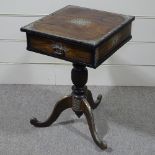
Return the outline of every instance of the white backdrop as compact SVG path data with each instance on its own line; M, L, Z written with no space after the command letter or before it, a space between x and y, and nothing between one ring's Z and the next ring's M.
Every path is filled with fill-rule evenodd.
M82 0L0 0L0 84L35 84L64 85L71 84L70 75L70 71L72 67L71 63L57 59L26 51L26 40L25 33L20 32L20 27L25 25L50 13L67 5L75 5L119 13L136 16L136 19L133 24L133 29L132 31L133 39L118 51L108 60L95 70L93 69L89 69L89 76L88 85L108 85L151 86L155 86L155 6L155 0Z

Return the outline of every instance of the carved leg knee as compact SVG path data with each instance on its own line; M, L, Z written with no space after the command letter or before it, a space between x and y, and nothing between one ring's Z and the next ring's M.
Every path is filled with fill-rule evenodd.
M71 96L67 96L62 99L63 100L58 101L54 108L52 113L50 117L44 122L41 122L39 121L35 118L31 119L30 122L30 123L36 127L46 127L50 126L53 122L55 122L57 118L58 118L61 113L62 112L67 109L72 107L72 98Z
M102 97L102 96L103 95L99 94L96 101L94 102L91 91L88 89L86 92L87 99L92 109L98 108L96 107L100 104Z

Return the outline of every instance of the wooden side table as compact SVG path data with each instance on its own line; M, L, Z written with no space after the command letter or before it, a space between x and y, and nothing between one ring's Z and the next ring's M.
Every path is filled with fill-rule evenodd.
M107 145L103 143L97 134L94 121L92 110L98 106L102 99L102 95L98 95L96 102L93 99L91 91L86 86L88 76L88 72L86 66L96 68L103 62L108 58L124 44L131 39L131 25L134 18L133 16L128 16L84 8L76 6L66 6L66 7L55 12L49 15L26 26L21 28L21 32L22 31L26 32L27 38L27 50L32 51L42 54L69 61L73 63L73 68L71 72L71 78L73 83L71 95L65 97L61 100L57 102L51 115L45 122L40 122L35 118L31 119L30 123L36 127L46 127L51 125L57 119L61 112L68 108L72 108L72 109L79 118L84 114L87 120L91 134L95 143L102 149L106 149Z

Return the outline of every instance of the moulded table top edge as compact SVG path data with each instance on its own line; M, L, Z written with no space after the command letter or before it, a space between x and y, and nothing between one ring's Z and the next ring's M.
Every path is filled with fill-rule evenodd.
M132 22L135 18L134 16L125 15L114 13L115 14L119 15L123 17L124 17L125 20L119 25L115 27L112 31L108 31L110 32L106 34L102 37L96 40L89 40L85 41L87 40L76 39L72 37L68 37L55 34L50 34L41 32L36 30L32 30L31 27L35 22L41 20L42 18L35 21L25 26L20 29L22 32L26 32L26 33L39 35L44 36L48 38L59 39L63 40L67 42L78 44L85 46L88 46L94 48L98 47L100 44L101 43L102 43L108 39L112 35L117 31L122 28L126 25ZM56 11L46 16L48 16L53 15L59 11L60 10ZM69 5L64 8L71 6L75 7L73 5ZM103 12L111 13L112 12L103 11ZM95 10L96 9L93 9L87 8L91 10ZM103 10L96 10L98 11L102 11ZM76 7L78 7L77 5Z

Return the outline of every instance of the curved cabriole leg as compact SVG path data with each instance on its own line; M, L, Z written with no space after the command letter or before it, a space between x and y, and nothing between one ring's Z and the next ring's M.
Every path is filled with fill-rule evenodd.
M86 117L89 127L91 134L95 143L103 150L107 148L107 145L103 143L99 137L98 137L95 126L93 114L90 106L86 99L83 99L81 103L81 109Z
M88 89L87 90L87 99L92 109L96 109L99 104L100 104L102 97L102 96L103 95L99 94L96 101L94 102L91 91Z
M44 122L41 122L39 121L35 118L31 119L30 122L30 123L36 127L46 127L50 126L53 122L55 122L57 118L58 118L61 113L62 112L67 109L72 107L72 98L71 96L67 96L62 99L63 100L58 101L54 108L52 113L50 117Z

